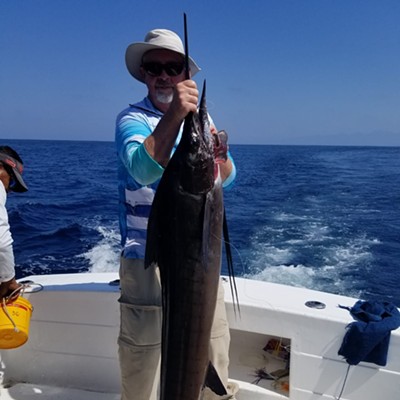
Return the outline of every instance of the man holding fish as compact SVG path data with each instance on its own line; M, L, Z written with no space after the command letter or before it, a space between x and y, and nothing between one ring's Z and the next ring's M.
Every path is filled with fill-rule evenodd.
M163 29L154 29L147 34L144 41L131 44L126 50L126 65L131 75L147 86L148 94L146 98L122 111L117 117L116 132L116 143L118 155L119 203L119 219L123 249L120 268L121 294L120 300L121 320L119 340L119 352L122 380L122 400L156 400L161 343L162 319L162 297L159 270L156 264L144 267L148 221L156 189L172 155L181 139L183 121L188 114L197 112L199 93L195 82L185 77L184 49L181 40L174 32ZM225 308L223 288L220 283L211 333L209 351L210 359L227 391L227 395L219 398L233 399L235 388L228 383L229 346L230 338ZM235 180L236 170L230 154L226 160L218 165L224 188L228 187ZM190 75L194 76L200 69L193 59L189 58ZM211 121L211 134L219 134Z

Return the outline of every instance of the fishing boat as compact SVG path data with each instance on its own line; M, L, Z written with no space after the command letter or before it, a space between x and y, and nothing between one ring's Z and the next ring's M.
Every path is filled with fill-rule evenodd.
M236 400L305 400L328 399L357 400L396 400L400 394L400 329L392 331L385 367L365 362L350 366L338 353L348 325L354 320L348 311L338 305L352 307L358 299L295 287L241 278L236 279L240 308L240 312L233 302L228 278L224 277L225 296L231 335L230 360L230 379L240 387ZM22 279L27 286L22 296L33 305L27 342L17 348L1 350L1 400L55 400L120 400L119 368L117 349L117 339L119 327L119 289L117 273L81 273L73 274L29 276Z

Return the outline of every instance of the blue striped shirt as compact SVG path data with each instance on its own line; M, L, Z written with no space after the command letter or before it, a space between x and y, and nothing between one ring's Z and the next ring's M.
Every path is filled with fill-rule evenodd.
M164 170L147 152L143 142L154 130L164 114L154 107L147 96L146 98L122 111L117 118L115 139L118 158L119 219L119 224L124 258L144 258L148 219L155 192ZM236 169L230 156L233 166L232 172L224 184L225 189L232 184L236 175ZM182 127L175 142L173 152L180 140L182 132Z

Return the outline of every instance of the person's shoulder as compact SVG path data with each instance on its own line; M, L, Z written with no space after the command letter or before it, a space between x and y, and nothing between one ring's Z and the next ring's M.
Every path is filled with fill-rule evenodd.
M158 110L154 107L150 100L146 96L146 98L139 102L130 105L122 111L121 111L116 120L119 120L126 116L138 116L138 115L150 117L154 117L161 118L163 114Z
M4 206L6 202L7 195L5 187L3 182L0 179L0 205Z
M129 106L124 109L118 114L117 119L118 120L122 118L124 116L137 112L136 105L137 104L130 104ZM139 104L141 103L136 103Z

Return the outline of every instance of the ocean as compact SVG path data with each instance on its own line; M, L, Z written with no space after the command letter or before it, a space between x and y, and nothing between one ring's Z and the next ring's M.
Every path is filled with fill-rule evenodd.
M279 146L257 145L231 145L230 149L238 170L235 186L225 193L225 204L236 275L371 300L391 301L400 307L400 164L400 147ZM25 163L24 178L30 190L23 194L10 194L7 203L16 259L16 272L18 278L33 274L118 271L118 260L120 251L117 209L116 153L113 142L14 140L1 140L2 145L10 145L18 151ZM222 273L226 273L226 265L224 261Z

